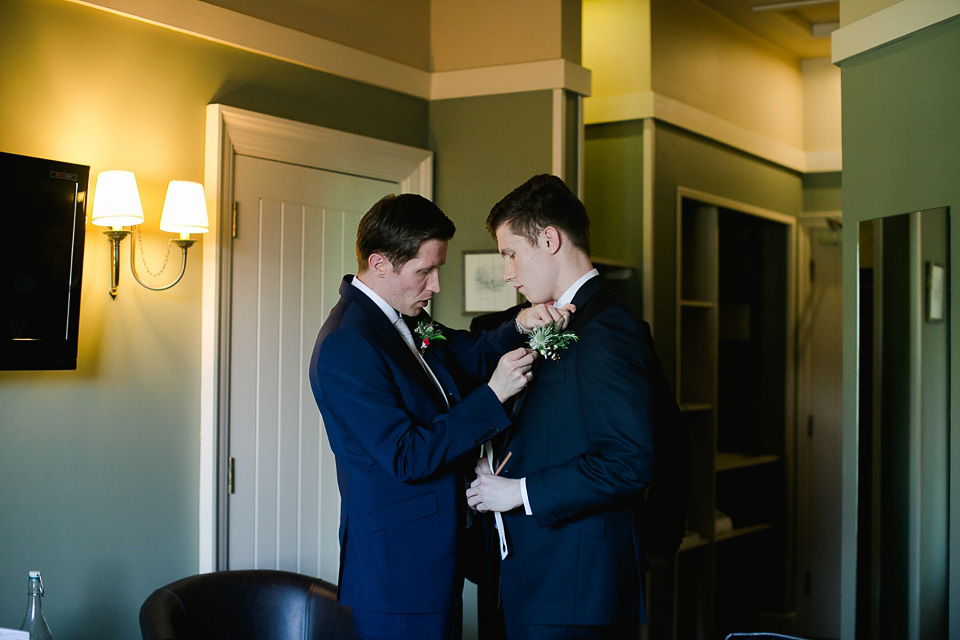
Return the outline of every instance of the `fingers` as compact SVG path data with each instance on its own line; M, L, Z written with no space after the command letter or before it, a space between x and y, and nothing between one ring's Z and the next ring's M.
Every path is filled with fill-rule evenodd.
M468 506L478 512L485 512L487 510L482 503L482 499L480 495L480 491L477 485L477 481L475 480L466 491L467 501Z
M562 330L568 326L571 316L575 311L576 309L575 305L569 303L564 305L561 309L555 309L561 317L556 322L557 327Z
M479 458L474 471L476 476L487 475L492 475L493 473L488 461L486 458Z
M518 348L502 356L488 384L502 403L517 393L527 385L532 378L530 371L536 355L532 350L524 348Z
M561 329L565 328L569 321L570 315L575 311L576 307L571 304L566 304L559 310L551 304L538 304L523 310L517 315L517 322L527 330L537 326L542 326L547 324L556 323Z
M519 479L512 479L489 475L483 475L474 480L466 491L467 502L470 507L478 512L495 511L509 511L523 504Z

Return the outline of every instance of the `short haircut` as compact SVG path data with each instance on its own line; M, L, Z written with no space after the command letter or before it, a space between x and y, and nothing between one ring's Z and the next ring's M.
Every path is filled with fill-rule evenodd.
M359 274L367 270L369 257L375 253L383 254L390 262L395 272L399 271L405 263L416 256L422 244L431 239L448 240L453 237L456 230L454 223L431 201L417 194L402 194L384 196L362 217L357 231L356 248Z
M534 176L508 194L493 207L486 221L487 229L496 240L497 229L506 224L511 232L526 239L531 245L535 245L542 230L551 225L563 231L574 246L590 256L589 220L585 207L561 179L553 175L543 174Z

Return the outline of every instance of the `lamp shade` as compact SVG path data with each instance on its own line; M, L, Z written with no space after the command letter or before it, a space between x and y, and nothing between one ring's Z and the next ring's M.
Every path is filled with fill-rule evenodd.
M101 171L97 178L92 217L93 224L101 226L117 227L137 225L142 223L144 219L140 198L134 175L131 171L117 170Z
M197 233L204 233L209 230L209 226L204 193L202 185L196 182L174 180L169 183L160 220L159 227L162 231L184 234Z

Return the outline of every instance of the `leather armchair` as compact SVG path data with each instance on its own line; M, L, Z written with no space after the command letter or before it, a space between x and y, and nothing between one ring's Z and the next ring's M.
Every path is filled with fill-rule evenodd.
M218 572L187 577L153 591L141 606L139 619L143 640L357 640L350 608L337 605L335 586L323 580L295 573L271 570L243 570Z

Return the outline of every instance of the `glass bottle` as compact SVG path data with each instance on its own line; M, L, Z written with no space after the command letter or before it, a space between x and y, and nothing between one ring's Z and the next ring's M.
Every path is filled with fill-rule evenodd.
M43 615L41 602L41 598L44 593L40 571L28 571L28 603L25 617L20 630L29 632L30 640L52 640L52 635Z

